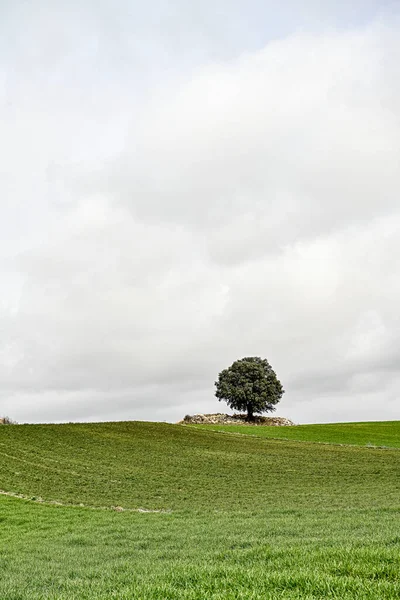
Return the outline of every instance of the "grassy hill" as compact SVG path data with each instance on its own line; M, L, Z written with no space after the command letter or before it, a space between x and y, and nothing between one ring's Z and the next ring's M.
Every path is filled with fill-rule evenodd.
M222 435L209 429L154 423L124 423L0 426L0 489L9 494L20 494L36 502L0 494L0 596L1 600L142 599L301 599L331 598L352 599L392 599L400 596L400 450L268 439L254 435ZM381 424L370 424L371 445L382 435ZM327 441L329 426L306 426L319 428L318 441ZM137 512L137 508L162 512ZM110 507L123 507L120 513ZM261 432L268 428L251 428ZM287 432L298 428L281 428Z
M242 425L196 425L196 427L211 429L215 431L243 434L272 439L279 439L337 444L341 444L390 448L400 448L400 421L392 421L388 422L367 422L299 425L288 427L258 427Z

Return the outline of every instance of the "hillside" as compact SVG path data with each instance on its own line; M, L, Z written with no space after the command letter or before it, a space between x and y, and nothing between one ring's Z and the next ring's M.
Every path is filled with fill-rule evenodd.
M371 447L400 448L400 421L392 421L388 422L367 422L299 425L288 427L256 427L243 424L237 425L232 424L226 425L215 424L206 426L196 425L211 430L232 433L237 433L272 439L304 441L321 443L354 445Z
M53 425L27 425L0 427L0 487L6 494L20 494L35 501L0 494L0 599L5 600L180 600L315 600L319 599L364 600L393 600L400 596L400 501L400 451L269 439L241 435L227 435L190 426L131 422L115 423Z
M210 430L201 430L184 426L155 423L124 422L120 423L50 425L26 425L0 428L0 489L72 504L82 503L95 506L119 505L129 508L169 509L176 510L190 507L224 509L256 509L268 503L275 507L283 504L285 508L318 506L327 503L332 507L395 506L398 502L398 484L393 478L393 466L400 468L400 452L393 450L373 450L359 448L268 440L255 437L219 435Z

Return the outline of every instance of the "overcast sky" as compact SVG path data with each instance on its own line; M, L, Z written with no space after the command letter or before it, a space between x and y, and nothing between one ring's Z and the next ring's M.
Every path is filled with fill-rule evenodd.
M281 0L151 0L145 3L134 0L1 0L0 13L0 414L25 422L135 419L177 421L188 413L229 411L214 398L214 382L220 370L246 355L269 359L286 391L276 413L300 422L400 419L400 4L386 0Z

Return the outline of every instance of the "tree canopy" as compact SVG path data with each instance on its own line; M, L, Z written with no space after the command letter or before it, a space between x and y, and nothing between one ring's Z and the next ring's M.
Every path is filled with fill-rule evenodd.
M216 388L215 394L219 401L223 401L227 402L228 406L233 409L247 412L247 419L250 421L254 420L254 414L274 411L284 392L282 385L268 361L259 357L246 357L236 361L228 368L221 371L215 384Z

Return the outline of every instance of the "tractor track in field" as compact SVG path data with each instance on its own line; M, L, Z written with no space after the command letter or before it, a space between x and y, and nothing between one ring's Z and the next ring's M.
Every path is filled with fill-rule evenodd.
M113 511L120 513L124 512L152 514L170 514L172 511L168 509L148 509L140 507L136 508L125 508L121 506L100 506L88 505L83 503L75 504L62 502L54 500L46 500L38 496L31 496L15 492L0 490L0 495L20 499L26 501L52 506L57 506L67 508L83 508L93 510Z

